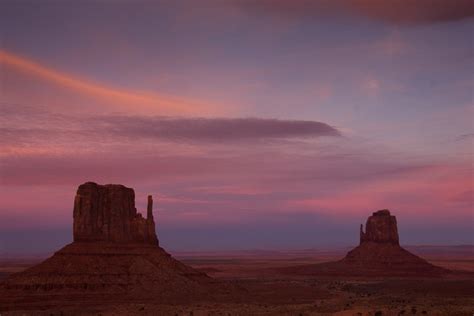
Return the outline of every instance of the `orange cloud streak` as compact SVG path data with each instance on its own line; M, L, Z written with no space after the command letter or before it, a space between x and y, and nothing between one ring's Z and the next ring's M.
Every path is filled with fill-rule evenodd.
M139 93L106 86L78 78L49 68L30 60L2 50L0 50L0 64L11 66L22 71L56 83L74 90L77 92L109 100L121 104L125 103L135 107L143 107L147 109L154 110L171 112L174 114L185 114L196 113L203 114L203 112L212 113L218 108L210 104L194 100L161 94L147 93Z

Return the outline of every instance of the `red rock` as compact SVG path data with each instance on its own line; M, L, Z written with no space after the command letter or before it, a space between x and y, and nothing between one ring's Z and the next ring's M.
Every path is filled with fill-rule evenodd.
M389 210L380 210L372 214L368 219L366 225L366 232L364 233L362 224L360 228L360 245L349 251L345 257L339 261L284 268L281 270L289 274L306 275L335 276L380 277L437 277L450 272L449 270L435 266L423 259L411 253L400 246L398 232L396 217L390 214Z
M449 271L435 266L406 250L399 245L399 237L396 217L390 214L389 210L385 209L374 212L368 219L366 223L366 230L364 234L361 224L360 235L360 245L348 252L346 256L339 263L341 267L345 267L351 274L369 275L420 276L420 275L431 276L436 276Z
M54 306L58 302L81 301L93 304L145 298L155 301L182 303L210 297L229 290L226 284L217 282L205 274L190 267L175 259L158 245L153 216L153 198L148 195L147 219L135 210L134 190L121 185L99 185L90 181L78 187L74 205L74 242L66 246L41 263L24 271L12 275L0 284L0 307L17 309L23 304L29 308L35 304L39 306Z
M366 223L366 232L364 233L363 229L363 225L361 225L360 230L360 244L365 242L388 243L399 245L399 240L396 217L391 215L389 210L380 210L373 213L373 215L369 217Z
M135 194L133 189L120 185L111 184L105 185L99 185L92 182L88 182L79 186L75 199L73 215L74 219L73 229L74 241L81 242L95 242L99 241L124 243L131 242L153 244L158 245L158 240L156 236L155 227L152 210L152 199L149 195L148 202L147 219L143 218L141 214L137 212L135 205Z

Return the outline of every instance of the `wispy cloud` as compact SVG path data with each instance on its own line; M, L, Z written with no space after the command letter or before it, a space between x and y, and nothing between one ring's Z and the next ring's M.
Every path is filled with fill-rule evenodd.
M386 37L382 39L375 42L373 46L374 49L390 57L392 57L406 53L412 49L407 41L402 38L401 32L397 31L391 31Z
M0 111L2 115L0 132L3 136L1 143L32 143L43 140L48 141L54 140L59 141L63 140L69 143L71 139L83 139L90 142L100 140L101 142L131 140L135 142L142 140L168 141L186 143L216 143L255 142L302 138L313 138L325 136L341 136L340 131L326 123L315 121L269 119L257 118L214 118L116 115L86 116L72 116L44 111L23 109L19 106L11 105L3 105Z
M141 108L153 110L160 112L180 114L186 114L204 112L211 110L215 111L219 108L215 105L201 101L161 93L141 92L131 91L117 88L98 83L50 68L37 62L4 50L0 50L0 63L29 74L71 89L81 94L85 94L104 99L120 104L127 104L134 109Z
M248 9L255 10L259 10L267 14L275 14L298 18L306 16L312 17L337 16L358 15L394 24L416 24L429 23L458 20L474 16L474 6L470 0L453 0L449 1L441 0L423 0L411 1L408 3L404 0L297 0L288 1L286 0L262 0L258 1L246 0L235 0L236 3Z
M474 133L465 133L467 134L463 134L459 136L455 139L455 141L459 141L472 140L474 139Z
M141 117L119 116L111 116L97 119L98 124L103 125L104 130L108 130L117 135L123 135L129 137L141 137L190 142L224 142L266 140L304 137L340 136L340 132L335 128L325 123L315 121L293 120L264 119L260 118L186 118L164 117Z

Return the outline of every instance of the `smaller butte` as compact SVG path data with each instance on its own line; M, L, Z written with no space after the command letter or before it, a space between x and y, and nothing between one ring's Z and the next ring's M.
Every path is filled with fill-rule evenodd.
M400 246L396 216L391 215L389 210L385 209L374 212L367 220L364 233L363 224L360 228L360 244L356 247L347 253L345 257L339 261L293 267L287 267L282 269L284 273L304 275L373 277L439 277L451 271L435 266L423 259L413 254Z

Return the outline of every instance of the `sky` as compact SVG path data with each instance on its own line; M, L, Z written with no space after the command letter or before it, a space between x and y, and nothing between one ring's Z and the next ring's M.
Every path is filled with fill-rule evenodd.
M359 227L374 210L389 208L397 217L401 244L473 244L474 49L474 7L471 1L461 0L378 1L374 0L302 0L104 1L2 0L0 10L0 253L52 251L72 240L72 210L75 191L82 182L119 183L135 189L138 210L144 213L147 194L154 195L158 237L165 248L175 250L283 249L357 244Z

